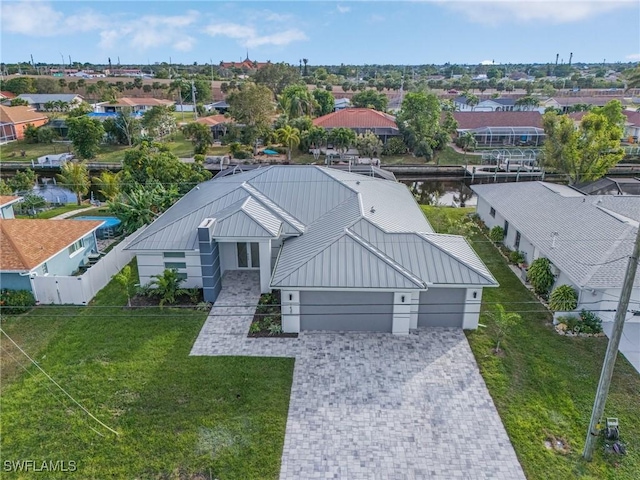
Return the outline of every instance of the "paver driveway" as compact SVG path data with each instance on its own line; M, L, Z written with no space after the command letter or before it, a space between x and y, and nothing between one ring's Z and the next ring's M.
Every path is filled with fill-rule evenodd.
M280 476L281 480L306 479L420 479L424 478L522 480L524 475L462 331L457 329L424 329L407 336L376 333L301 333L298 339L247 339L245 333L251 320L246 311L232 307L219 308L208 319L192 350L192 355L231 355L292 356L296 359ZM237 304L258 300L259 291L251 279L227 276L218 303ZM237 297L239 291L245 291L243 301Z

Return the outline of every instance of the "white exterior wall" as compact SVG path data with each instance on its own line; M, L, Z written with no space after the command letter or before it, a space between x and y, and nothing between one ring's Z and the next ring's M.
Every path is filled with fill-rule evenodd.
M237 257L236 242L219 242L219 250L221 270L221 274L228 270L233 270L237 269Z
M152 281L152 276L162 274L165 268L164 266L165 262L179 263L180 262L186 263L186 269L178 269L178 272L187 274L187 278L185 282L180 285L184 288L202 288L202 272L200 262L199 251L190 251L185 253L185 258L164 258L163 252L143 253L138 253L137 258L140 284L145 285Z
M411 311L413 306L412 297L412 291L402 291L400 292L395 292L393 299L394 303L393 312L393 316L392 333L398 335L405 335L409 334L411 315Z
M266 293L270 292L270 282L272 270L271 265L271 244L270 240L259 242L260 271L260 277L261 293Z
M478 328L483 288L470 288L466 290L466 294L463 319L463 329L467 329L474 330Z
M418 325L418 317L419 307L420 291L413 291L411 294L410 322L410 329L417 329Z
M281 305L282 327L284 333L300 333L300 292L296 290L287 290L283 289L281 292Z

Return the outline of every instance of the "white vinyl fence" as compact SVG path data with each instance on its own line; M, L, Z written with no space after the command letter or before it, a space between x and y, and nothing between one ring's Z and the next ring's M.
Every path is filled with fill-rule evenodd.
M101 289L107 285L113 276L131 261L135 255L132 251L123 251L131 240L141 232L145 227L139 230L122 241L83 274L78 276L36 276L33 281L34 294L37 302L41 304L62 304L87 305Z

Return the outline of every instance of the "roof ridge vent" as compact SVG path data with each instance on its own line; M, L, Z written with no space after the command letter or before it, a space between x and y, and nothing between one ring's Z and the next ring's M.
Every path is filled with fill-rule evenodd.
M376 210L375 209L373 205L370 210L370 213L375 213Z

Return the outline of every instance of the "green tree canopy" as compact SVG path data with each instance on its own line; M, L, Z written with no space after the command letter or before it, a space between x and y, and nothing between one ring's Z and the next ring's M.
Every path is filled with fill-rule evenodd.
M32 169L28 168L27 169L18 171L14 176L9 179L7 183L13 192L17 192L21 193L26 192L30 192L33 188L37 179L37 175Z
M335 148L339 150L341 155L347 152L351 146L355 145L356 136L355 132L349 128L339 127L340 128L335 128L330 131L327 138L328 142L333 144Z
M595 180L602 177L623 158L624 152L620 146L620 140L623 134L624 118L621 103L617 100L613 100L603 107L594 109L584 115L577 129L572 119L565 115L559 115L554 112L548 112L543 115L543 124L546 136L543 148L545 166L552 168L566 175L571 184Z
M274 98L282 93L287 86L297 83L300 78L300 74L299 69L284 63L269 63L261 68L255 73L254 78L255 83L267 87L272 93L272 98Z
M126 151L123 162L123 168L121 172L121 191L128 192L134 190L140 186L153 188L157 185L161 185L168 190L174 188L181 194L185 194L199 183L210 178L212 174L196 163L188 164L183 162L175 155L169 149L166 145L144 141L137 147Z
M89 172L85 162L78 162L66 161L61 168L61 173L57 175L57 182L77 195L77 204L81 205L83 197L89 192L90 184Z
M312 116L316 106L316 101L306 85L296 84L285 87L279 97L280 101L279 104L285 115L290 119L294 119L303 116Z
M174 117L172 108L167 106L155 106L143 113L142 125L145 129L148 137L154 140L160 140L174 132L177 128L175 117Z
M357 93L352 97L351 102L354 107L368 108L372 108L379 111L386 111L388 100L387 96L382 93L379 93L374 90L365 90Z
M99 120L90 118L85 116L80 117L74 117L68 118L66 122L68 127L68 138L72 141L75 151L80 158L85 159L94 158L98 152L100 143L105 133L103 126Z
M121 192L119 196L113 201L109 201L108 205L109 211L121 220L125 232L129 234L134 232L143 226L149 224L156 218L173 204L181 196L176 187L166 189L161 185L158 184L152 187L146 187L141 185L137 185L125 192Z
M108 171L102 171L100 176L92 178L93 183L97 186L98 192L102 195L108 200L113 200L118 194L120 190L119 179L121 174Z
M182 127L182 131L186 138L191 140L194 147L194 154L199 155L205 155L208 147L213 144L213 137L210 128L206 125L196 122L192 122Z
M230 116L240 123L245 125L243 137L246 143L253 144L256 138L270 130L274 110L273 96L270 90L265 86L245 83L240 90L234 91L227 96L226 101L230 105L229 112Z
M361 157L373 158L380 155L382 153L383 143L372 131L368 131L364 134L359 134L356 138L356 147Z
M317 88L313 90L312 95L316 102L317 106L316 112L318 116L322 116L332 112L335 106L335 99L332 93L329 91Z
M285 125L285 126L277 130L276 133L279 142L283 143L287 148L287 156L289 163L291 160L291 150L297 146L300 142L300 131L296 128L294 128L289 125Z
M439 100L435 95L422 92L412 92L407 93L402 103L401 109L397 117L397 123L405 143L408 147L415 155L430 158L433 150L439 145L438 136L441 130L440 124L441 108Z

